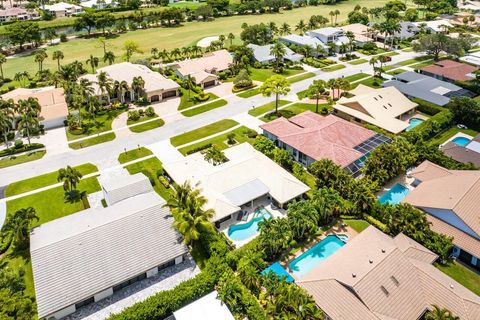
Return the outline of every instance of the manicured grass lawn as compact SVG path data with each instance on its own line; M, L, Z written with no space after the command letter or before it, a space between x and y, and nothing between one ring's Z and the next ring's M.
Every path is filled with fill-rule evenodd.
M405 66L420 62L431 59L431 57L429 56L421 56L423 57L419 57L403 61L399 62L398 65Z
M128 109L122 108L120 109L110 109L99 112L94 121L89 119L87 120L85 114L82 120L88 127L86 131L78 134L74 133L67 129L67 139L70 141L82 138L103 132L108 131L112 129L112 123L115 118Z
M5 191L5 196L8 197L20 194L58 183L57 178L59 172L56 171L41 175L31 178L15 182L8 185ZM98 168L94 165L90 163L85 164L74 167L77 170L83 175L86 175L98 171Z
M145 117L141 117L136 121L132 121L134 120L127 119L127 125L130 125L140 123L156 118L158 118L158 115L155 114L155 115L151 117L143 116Z
M15 165L41 159L46 153L45 149L40 151L35 151L27 154L16 156L11 156L0 159L0 169L2 168L9 167Z
M76 142L71 143L70 142L69 147L73 149L79 149L84 148L98 144L114 140L116 136L115 137L115 133L111 132L112 133L109 133L98 136L88 139Z
M334 65L321 69L321 70L325 72L330 72L346 68L346 66L342 64L336 64L338 65Z
M479 133L476 130L472 129L460 129L456 126L453 126L447 130L443 131L436 136L431 140L431 142L437 144L441 144L443 143L456 134L460 132L474 137Z
M153 154L150 150L144 147L140 147L142 148L138 148L130 150L126 152L123 152L119 155L118 160L121 164L125 163L141 158L148 156Z
M240 93L236 95L242 98L249 98L256 95L260 93L259 88L255 88L255 89L248 90Z
M191 142L195 141L199 139L207 137L216 133L221 132L238 125L238 122L230 119L226 119L219 121L197 129L175 136L170 139L172 146L179 146Z
M358 60L353 60L348 62L348 63L353 65L357 65L369 62L365 59L356 59Z
M403 69L399 68L401 69L396 69L392 71L386 73L393 76L406 72L408 70Z
M202 105L196 108L195 108L182 112L182 116L183 115L187 117L191 117L211 110L227 105L227 101L222 99L213 102Z
M269 122L274 120L282 116L286 118L289 118L308 110L315 112L316 106L315 104L303 103L297 103L280 110L279 109L279 114L275 114L274 112L268 114L261 118L259 119L265 122ZM319 112L321 111L323 106L328 106L328 104L319 104Z
M389 57L399 55L399 53L397 52L392 51L381 55L382 56L391 56Z
M253 138L249 138L244 132L251 130L244 126L240 127L235 129L218 136L200 142L180 149L178 150L184 155L186 155L188 151L201 147L210 143L216 146L218 149L223 150L229 147L227 143L226 143L228 135L233 132L235 135L235 140L239 143L248 142L253 143L255 139Z
M303 74L289 78L288 81L291 83L293 83L305 80L311 78L315 76L315 74L311 72L308 72Z
M195 105L216 99L220 98L219 97L212 93L208 93L210 98L204 101L194 101L192 98L195 93L192 90L190 93L190 97L191 99L189 99L189 95L187 90L182 88L180 88L181 92L182 92L181 101L178 107L178 110L181 110L195 106Z
M409 47L401 50L404 52L413 52L413 48L411 47Z
M427 66L429 66L435 63L436 62L432 60L428 60L428 61L423 62L409 66L415 69L419 69L423 68Z
M148 177L151 183L154 183L153 187L156 192L163 198L167 201L171 196L169 190L162 185L158 179L158 174L163 172L163 167L161 161L157 158L151 158L146 160L142 161L126 166L125 169L127 169L130 174L142 173Z
M449 262L445 265L439 264L435 264L436 267L449 276L473 292L478 295L480 295L480 275L461 264L456 262Z
M381 88L383 81L385 80L377 77L371 77L366 79L365 79L355 83L355 84L352 85L353 88L357 87L359 84L363 84L367 86L369 86L373 88Z
M123 33L109 39L111 49L117 57L121 57L123 53L123 44L130 39L138 43L143 53L133 55L132 61L149 57L151 48L156 47L161 51L165 49L170 50L194 44L204 37L209 36L232 33L236 36L237 44L239 42L242 23L246 23L250 25L259 23L259 20L266 22L275 22L278 26L285 22L292 26L298 23L301 19L308 20L312 14L328 17L328 13L332 10L332 6L322 5L315 7L306 7L280 13L257 15L236 15L229 17L218 18L210 22L186 22L179 28L154 28ZM98 57L103 57L103 49L97 45L98 40L93 37L77 40L64 42L54 46L48 46L47 51L48 57L44 62L44 69L56 70L57 62L51 59L53 51L60 50L64 53L65 57L62 61L62 65L76 60L84 61L91 55ZM5 77L13 78L16 72L25 70L34 75L38 70L38 65L34 60L34 54L9 60L4 66ZM371 7L382 7L388 0L350 0L336 3L334 8L339 10L338 22L344 21L356 5ZM100 59L99 67L105 66L104 59Z
M161 127L166 123L161 119L156 119L156 120L148 122L138 125L130 127L129 126L130 131L134 132L135 133L139 133L157 128Z
M343 220L343 222L350 226L352 228L359 233L366 229L370 224L364 220L359 220L349 219L347 220Z
M263 82L269 78L274 75L280 75L286 77L292 76L304 72L304 70L290 69L285 69L282 74L277 73L276 74L272 68L267 69L249 68L250 76L251 79L255 81L259 81Z
M275 101L273 101L271 102L266 104L255 108L248 111L249 114L255 117L275 109ZM279 100L278 102L278 106L280 107L290 103L290 101L284 100Z
M353 75L345 77L345 79L351 82L357 81L358 80L363 79L367 77L370 77L370 75L365 73L358 73Z

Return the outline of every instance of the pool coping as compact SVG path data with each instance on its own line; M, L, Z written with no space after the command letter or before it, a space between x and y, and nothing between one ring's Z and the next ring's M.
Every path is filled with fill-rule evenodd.
M464 133L462 132L458 132L455 134L444 142L445 143L440 144L440 148L441 148L447 144L449 142L454 140L455 138L460 137L467 138L471 140L475 138L475 137L472 136Z

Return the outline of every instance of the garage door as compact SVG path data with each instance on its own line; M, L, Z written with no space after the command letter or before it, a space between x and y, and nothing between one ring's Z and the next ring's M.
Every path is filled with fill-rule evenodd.
M214 86L216 81L214 80L210 81L204 83L204 88L211 87L209 86Z
M150 100L152 102L156 102L160 100L159 95L153 95Z
M162 95L162 99L163 99L176 96L176 91L167 91L169 92L164 92Z

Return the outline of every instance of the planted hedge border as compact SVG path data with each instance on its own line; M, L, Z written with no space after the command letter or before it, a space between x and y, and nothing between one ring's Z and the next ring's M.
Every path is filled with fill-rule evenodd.
M418 108L417 108L419 111L431 116L433 116L442 111L446 109L437 105L422 99L417 98L413 98L412 100L413 102L418 104Z

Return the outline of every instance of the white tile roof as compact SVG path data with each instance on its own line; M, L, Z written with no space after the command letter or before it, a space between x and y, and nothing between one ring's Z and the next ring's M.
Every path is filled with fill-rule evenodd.
M102 183L102 188L104 192L106 201L109 206L126 199L140 194L145 193L152 192L153 188L151 184L149 179L142 173L132 175L126 174Z
M73 9L82 9L82 7L74 4L62 2L59 2L52 5L46 5L44 6L45 10L52 11L61 11Z
M187 249L181 242L180 236L172 227L173 220L168 209L164 207L165 201L152 192L133 197L106 208L88 209L41 225L31 231L30 251L39 318L42 318L129 279L186 253Z
M226 305L218 298L218 291L214 291L191 303L172 313L176 320L234 320L233 316Z

